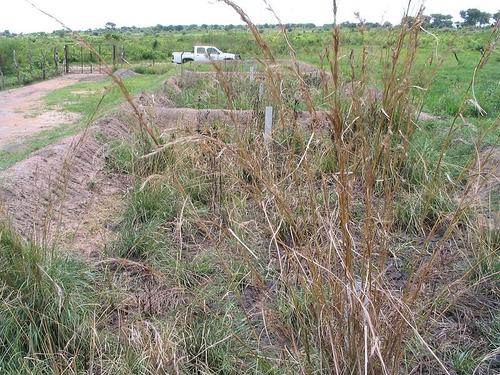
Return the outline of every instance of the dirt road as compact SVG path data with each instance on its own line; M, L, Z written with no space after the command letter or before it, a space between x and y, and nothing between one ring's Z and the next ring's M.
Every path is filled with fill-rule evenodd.
M57 89L80 82L97 81L103 79L104 75L96 74L71 74L23 87L0 92L0 150L8 148L9 145L18 144L28 136L36 133L42 130L51 128L62 124L74 122L78 118L77 114L53 110L46 110L43 100L43 97L50 92Z

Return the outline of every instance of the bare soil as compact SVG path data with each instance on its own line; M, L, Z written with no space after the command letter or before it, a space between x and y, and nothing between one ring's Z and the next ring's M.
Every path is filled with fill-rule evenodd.
M19 143L19 141L42 130L51 128L64 124L72 123L78 118L78 114L52 110L47 110L43 102L43 97L51 91L80 82L98 81L104 78L104 75L98 74L71 74L23 87L0 92L0 150L8 147L13 144Z
M51 245L58 244L69 245L89 255L99 247L99 234L104 232L96 229L97 223L101 223L104 231L107 227L107 216L119 211L119 202L126 186L125 177L108 172L105 167L106 144L111 139L126 138L128 126L116 119L105 119L99 121L80 135L69 137L57 144L48 146L8 169L0 173L0 201L3 205L3 210L15 229L26 238L33 238Z

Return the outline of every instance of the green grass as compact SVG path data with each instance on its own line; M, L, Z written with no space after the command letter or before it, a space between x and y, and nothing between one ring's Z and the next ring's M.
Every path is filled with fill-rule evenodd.
M119 104L125 101L119 88L114 85L109 78L101 82L79 83L56 90L48 94L44 99L47 106L54 109L61 109L65 111L77 113L81 115L80 123L84 124L88 121L94 112L103 94L106 94L100 106L97 116L101 116L107 113ZM131 95L136 95L146 91L153 91L159 88L169 74L167 73L157 75L141 75L125 78L124 82ZM91 94L82 94L79 92L88 92Z
M170 244L170 238L166 233L166 227L175 219L180 208L180 203L179 198L175 191L169 186L161 183L157 185L154 181L152 185L147 185L142 189L138 187L131 194L129 200L129 204L124 214L124 220L122 224L120 239L111 246L111 252L121 257L142 260L166 255Z
M473 350L466 350L468 349L462 351L458 351L453 354L451 360L454 368L458 375L467 375L472 374L474 370L478 365L480 360L474 352Z
M5 222L0 222L0 321L0 368L3 373L26 373L49 374L66 367L82 368L89 351L90 321L94 292L92 288L93 276L84 265L73 258L58 252L53 252L36 244L22 240Z
M128 143L120 141L114 140L109 143L109 153L107 159L107 166L110 170L121 173L132 173L134 169L134 165L136 157L134 149Z
M462 51L458 53L460 60L459 64L454 58L450 50L441 51L443 61L430 88L426 99L425 106L426 110L437 115L453 116L457 113L465 91L472 77L472 73L480 57L480 52L476 51ZM486 117L492 119L500 114L500 74L500 58L497 53L492 56L490 63L480 70L475 78L475 89L477 100L481 106L487 113ZM464 114L468 117L478 117L478 111L472 106L467 104ZM468 95L465 99L472 99L472 95Z

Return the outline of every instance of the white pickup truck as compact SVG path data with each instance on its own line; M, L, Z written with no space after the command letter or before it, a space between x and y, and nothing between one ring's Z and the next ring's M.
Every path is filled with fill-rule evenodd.
M240 60L240 55L236 54L229 53L225 53L221 51L217 48L213 46L194 46L194 52L173 52L172 57L172 62L178 64L182 64L188 62L194 61L199 62L216 61L231 60Z

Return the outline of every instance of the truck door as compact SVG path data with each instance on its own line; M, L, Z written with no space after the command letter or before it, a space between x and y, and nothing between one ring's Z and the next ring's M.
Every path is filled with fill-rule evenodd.
M208 49L207 47L207 55L209 56L210 60L219 60L220 58L220 51L213 47L209 47Z
M195 53L195 61L208 61L208 57L206 49L203 47L197 47Z

